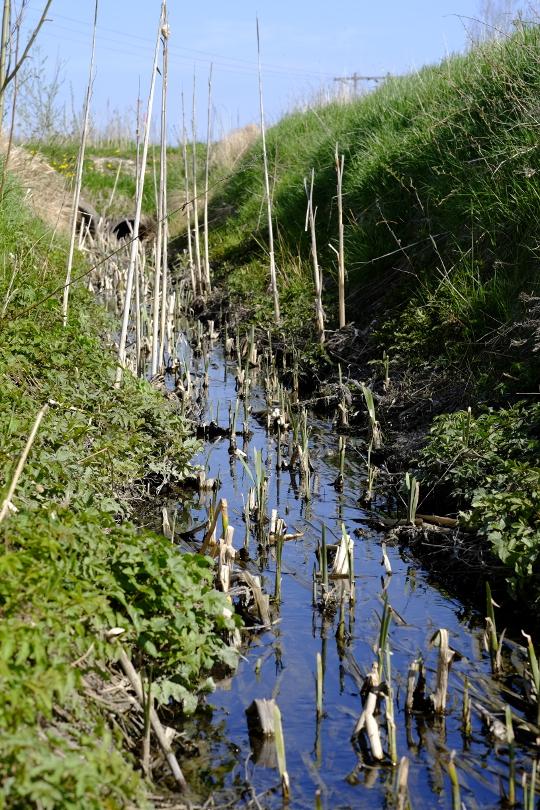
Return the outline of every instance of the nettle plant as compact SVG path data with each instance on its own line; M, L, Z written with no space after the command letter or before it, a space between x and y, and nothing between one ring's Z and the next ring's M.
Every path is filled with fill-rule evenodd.
M512 572L511 584L514 589L537 572L540 564L540 405L520 402L508 409L489 409L475 417L469 410L441 416L436 419L427 445L421 453L419 462L422 478L431 486L442 487L453 500L456 507L464 509L461 519L489 540L495 553Z

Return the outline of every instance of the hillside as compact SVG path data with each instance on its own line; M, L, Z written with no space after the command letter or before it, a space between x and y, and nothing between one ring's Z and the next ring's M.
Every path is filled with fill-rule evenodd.
M305 232L306 196L303 182L314 168L319 258L324 273L328 355L335 365L339 359L350 378L371 381L388 444L388 463L399 476L405 468L416 470L435 510L458 513L488 540L496 554L509 566L513 588L536 573L540 541L538 524L539 446L540 420L536 400L539 374L538 221L540 215L538 105L540 29L531 27L409 76L387 80L379 90L348 104L338 103L288 115L268 132L269 164L272 172L278 277L284 321L279 333L319 370L322 358L316 344L309 234ZM259 140L245 155L235 176L227 181L214 201L215 210L234 211L212 235L214 269L232 300L247 308L247 316L265 327L273 322L266 248L261 144ZM337 223L335 145L345 157L343 188L347 282L347 329L337 333L336 270ZM390 387L383 386L383 354L387 356ZM355 404L364 413L361 393Z

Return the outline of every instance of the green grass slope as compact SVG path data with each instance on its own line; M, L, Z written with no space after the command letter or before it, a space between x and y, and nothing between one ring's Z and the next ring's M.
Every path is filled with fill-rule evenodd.
M303 304L312 309L308 234L304 232L306 201L303 182L314 168L318 239L326 283L328 310L332 322L336 316L335 295L336 257L328 244L337 245L337 215L334 153L336 142L345 157L344 192L346 266L348 271L348 318L363 325L377 318L380 348L413 356L445 354L489 362L518 378L518 387L536 378L539 366L530 352L526 363L509 338L509 328L524 318L525 308L519 294L536 292L538 253L537 222L540 214L538 104L540 31L535 28L521 31L502 43L492 43L409 76L389 80L377 91L352 103L335 104L289 115L268 132L269 162L274 181L273 193L281 293L287 300L290 284L303 287ZM214 205L234 207L235 213L212 236L214 263L233 289L243 292L245 275L257 280L263 316L269 310L266 302L265 216L261 208L263 188L260 140L246 155L235 177L224 185Z

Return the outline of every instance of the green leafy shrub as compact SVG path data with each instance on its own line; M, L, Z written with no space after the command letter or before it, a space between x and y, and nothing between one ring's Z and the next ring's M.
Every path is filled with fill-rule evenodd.
M510 582L514 591L522 587L534 587L540 566L540 405L521 402L507 409L490 409L474 417L466 411L440 416L435 420L428 443L422 452L419 461L420 473L425 484L445 489L453 500L456 508L465 509L461 519L488 539L494 552L509 569Z
M212 561L195 554L182 555L169 540L138 529L130 520L145 491L144 480L149 471L163 479L182 480L197 445L177 410L147 383L126 374L121 390L114 389L115 359L101 337L113 326L82 286L73 288L68 326L62 327L60 292L42 300L63 283L65 268L64 246L49 248L50 234L22 208L16 189L10 189L0 208L0 478L4 495L38 410L49 400L57 402L44 417L12 502L17 509L0 524L0 739L0 808L116 808L148 806L145 786L118 726L110 720L108 710L88 686L88 677L106 682L114 668L119 648L105 639L105 631L114 626L125 629L120 642L138 667L151 670L155 698L163 704L175 699L186 711L192 711L200 694L212 688L210 674L216 665L234 666L236 657L227 644L228 633L237 625L224 595L214 591Z

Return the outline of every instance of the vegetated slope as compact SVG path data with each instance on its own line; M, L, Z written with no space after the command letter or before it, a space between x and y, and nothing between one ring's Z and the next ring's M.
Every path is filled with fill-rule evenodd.
M345 156L344 193L346 266L348 271L348 318L359 324L370 323L377 314L380 329L389 319L393 328L380 341L386 350L437 354L448 340L448 349L477 358L479 352L494 358L501 352L503 364L521 379L536 374L511 347L507 328L525 312L519 293L535 291L538 255L537 222L540 206L537 166L540 153L538 136L539 30L530 28L501 43L492 43L409 76L388 80L379 90L351 103L337 103L289 115L268 132L269 162L274 179L273 194L281 288L286 298L291 266L301 257L309 280L309 239L304 230L306 202L303 182L314 167L318 241L329 294L337 260L328 244L337 245L335 144ZM214 259L233 285L240 285L238 264L253 267L253 258L266 267L264 251L256 245L265 239L265 217L260 214L263 189L260 141L246 155L235 177L225 185L216 203L233 204L236 213L213 236ZM328 310L332 324L336 308L329 304ZM261 290L267 285L261 272Z
M90 144L86 147L83 177L83 189L85 194L93 203L100 214L114 220L118 218L133 215L135 211L137 148L135 143L111 143L107 145ZM174 233L183 227L185 218L181 208L185 200L183 148L170 146L167 150L168 172L167 176L169 220L170 231ZM33 142L26 145L26 150L32 154L44 156L58 174L71 182L75 175L80 143L72 139L49 142ZM159 146L150 144L143 196L143 212L148 216L156 216L157 185L159 181ZM204 182L205 145L197 143L198 184ZM188 169L192 170L193 153L189 146Z
M0 806L32 808L114 808L150 806L147 788L135 768L138 749L130 750L129 739L138 737L114 663L120 642L139 668L151 673L157 700L167 703L171 695L190 709L214 664L234 658L224 640L233 623L224 615L225 597L212 589L212 563L199 555L181 555L171 541L137 529L129 521L134 501L144 494L143 478L149 473L161 479L182 479L195 446L182 420L161 394L127 374L121 390L114 390L115 359L100 336L111 325L81 285L72 290L68 327L63 328L60 299L65 270L65 245L51 242L50 232L24 208L19 190L9 186L0 205L0 470L3 498L39 408L51 400L13 498L13 507L0 525L0 728ZM120 641L108 643L104 633L114 626L125 629Z
M513 403L520 392L538 391L540 316L538 289L540 197L540 143L538 127L540 72L540 29L532 27L406 77L390 79L377 91L349 104L337 103L289 115L268 132L269 162L274 179L273 192L279 278L286 327L297 329L314 315L308 237L304 230L306 199L303 182L314 167L318 241L325 280L329 328L337 319L335 295L336 257L329 244L337 245L335 144L345 156L344 195L348 319L364 330L360 365L379 360L385 350L390 358L390 374L415 376L420 390L423 372L433 368L428 389L437 395L437 379L455 377L462 406L480 400L492 405L439 418L421 462L423 491L441 484L454 509L468 509L473 526L490 538L494 550L509 567L514 588L526 582L529 595L540 570L540 446L540 413L536 405ZM214 266L229 289L252 303L255 318L272 323L266 254L266 225L261 205L263 190L261 145L259 141L245 156L236 175L222 189L215 207L234 206L234 214L212 236ZM354 359L342 340L342 355Z

